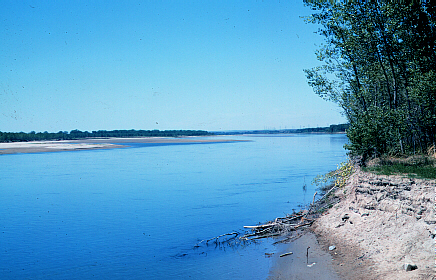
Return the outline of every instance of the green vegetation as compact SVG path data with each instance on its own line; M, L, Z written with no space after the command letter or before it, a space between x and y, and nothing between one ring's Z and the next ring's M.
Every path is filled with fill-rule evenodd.
M325 42L316 55L323 65L305 71L309 84L320 97L334 102L341 106L351 126L346 131L350 142L347 146L352 156L361 156L363 165L369 159L384 156L404 156L416 154L424 154L428 148L435 145L436 139L436 6L430 1L305 1L315 12L306 22L317 23L322 26L318 33L325 37Z
M339 124L335 125L331 125L328 127L305 128L301 129L289 130L292 131L294 132L292 133L339 133L343 132L344 133L349 128L349 124Z
M321 192L324 193L334 187L338 187L340 188L344 187L347 181L351 175L354 171L354 167L352 162L349 158L349 160L338 165L336 170L331 171L323 175L318 175L313 179L312 183L320 187Z
M201 136L212 135L208 132L199 130L168 130L164 131L154 130L130 130L116 130L110 131L102 130L89 132L87 131L73 130L70 132L64 131L60 131L56 133L42 132L37 133L33 131L29 133L21 132L17 133L9 132L0 132L0 142L20 142L31 141L54 140L69 140L89 138L100 138L117 137L121 138L132 137L169 137L192 136Z
M385 158L380 159L373 166L369 166L362 169L365 171L385 175L390 175L407 174L407 176L411 177L429 179L436 179L436 159L431 159L431 157L421 156L416 156L405 159Z
M280 134L303 133L345 133L349 126L349 124L334 124L336 125L331 125L328 127L315 127L311 128L293 129L283 129L275 130L277 129L269 130L253 130L247 131L243 130L239 131L219 132L216 133L221 134L227 134L231 135L242 134Z

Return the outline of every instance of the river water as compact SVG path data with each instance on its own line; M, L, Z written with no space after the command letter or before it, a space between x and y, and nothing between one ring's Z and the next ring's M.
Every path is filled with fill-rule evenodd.
M243 225L252 225L282 216L310 202L317 187L310 183L315 176L333 169L347 157L343 146L347 141L346 135L308 134L280 135L224 136L215 138L249 140L244 142L205 144L136 144L129 148L85 151L6 155L0 156L0 274L2 279L266 279L272 263L265 255L275 250L271 240L236 246L216 246L212 243L208 246L194 247L199 241L234 231L243 232Z

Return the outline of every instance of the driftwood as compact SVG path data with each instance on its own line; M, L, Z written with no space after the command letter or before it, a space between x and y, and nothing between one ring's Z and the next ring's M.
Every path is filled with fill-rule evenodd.
M287 234L290 232L295 231L301 228L308 227L314 223L316 217L325 209L332 206L330 205L335 199L329 199L329 194L337 188L332 185L329 189L324 192L322 197L315 201L317 192L314 193L312 204L310 204L309 210L300 211L283 217L278 217L272 221L269 221L263 224L248 226L244 226L244 228L249 230L245 234L234 232L223 234L206 240L202 240L193 247L199 247L201 243L208 245L208 243L212 241L216 244L224 245L225 244L231 245L253 241L264 238L274 237ZM275 243L282 242L287 242L297 238L301 235L298 235L294 237L288 237L284 240L275 242ZM307 262L309 252L307 250ZM232 236L226 239L224 237Z
M310 247L309 245L307 248L306 259L307 257L307 265L308 263L309 251Z
M315 192L313 198L312 206L315 202L315 199L317 192Z
M240 237L241 239L250 240L271 237L280 235L294 231L301 227L309 226L315 221L307 217L308 211L300 212L284 217L277 217L274 221L270 221L264 224L252 226L244 226L244 228L250 229L252 232L244 235Z
M312 204L310 204L309 210L302 211L283 217L276 218L274 221L270 221L264 224L257 225L253 226L244 226L244 228L251 230L251 233L247 233L239 237L240 239L251 240L255 239L271 237L286 234L292 231L296 231L297 229L310 226L315 220L319 213L331 206L332 200L328 198L330 193L336 190L336 186L332 185L326 191L320 199L315 200L317 192L314 193L313 198Z
M273 243L273 245L279 244L282 243L289 243L294 241L301 237L304 234L300 233L295 234L297 235L287 236L283 239L281 239Z
M300 212L284 217L279 217L272 221L263 224L251 226L245 226L243 227L250 230L242 234L238 232L233 232L224 234L208 239L202 240L195 245L194 248L198 248L201 244L208 245L212 242L217 246L230 245L230 246L243 244L247 242L255 241L259 239L279 236L296 230L302 227L310 226L315 220L307 218L308 211Z
M328 186L327 186L323 189L323 193L322 197L314 201L310 206L309 211L309 215L314 218L318 218L319 214L330 208L336 203L340 200L339 199L338 197L334 195L334 192L339 188L333 184L332 184Z
M237 238L236 237L240 234L237 232L231 232L233 233L228 233L220 235L216 237L211 238L206 240L202 240L195 245L194 247L199 247L201 243L205 242L207 244L211 241L215 241L213 242L218 243L220 238L226 236L233 236L229 239L225 240L225 242L227 242L231 239Z

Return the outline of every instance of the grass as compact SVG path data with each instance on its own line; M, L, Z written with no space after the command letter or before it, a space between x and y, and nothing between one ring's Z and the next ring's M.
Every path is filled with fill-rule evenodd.
M378 174L387 175L407 175L408 177L426 179L436 179L436 160L426 156L414 156L406 158L384 158L376 160L371 164L367 167L363 168L364 171L371 172Z

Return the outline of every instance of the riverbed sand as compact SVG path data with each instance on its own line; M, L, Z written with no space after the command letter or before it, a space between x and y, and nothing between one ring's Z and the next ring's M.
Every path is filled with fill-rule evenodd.
M188 144L211 143L234 142L238 140L224 139L197 139L194 137L167 138L157 137L139 137L137 138L94 138L75 140L47 141L16 142L4 143L0 143L0 154L33 153L48 152L71 151L86 150L120 148L127 147L129 143L144 143L167 144L184 143Z

